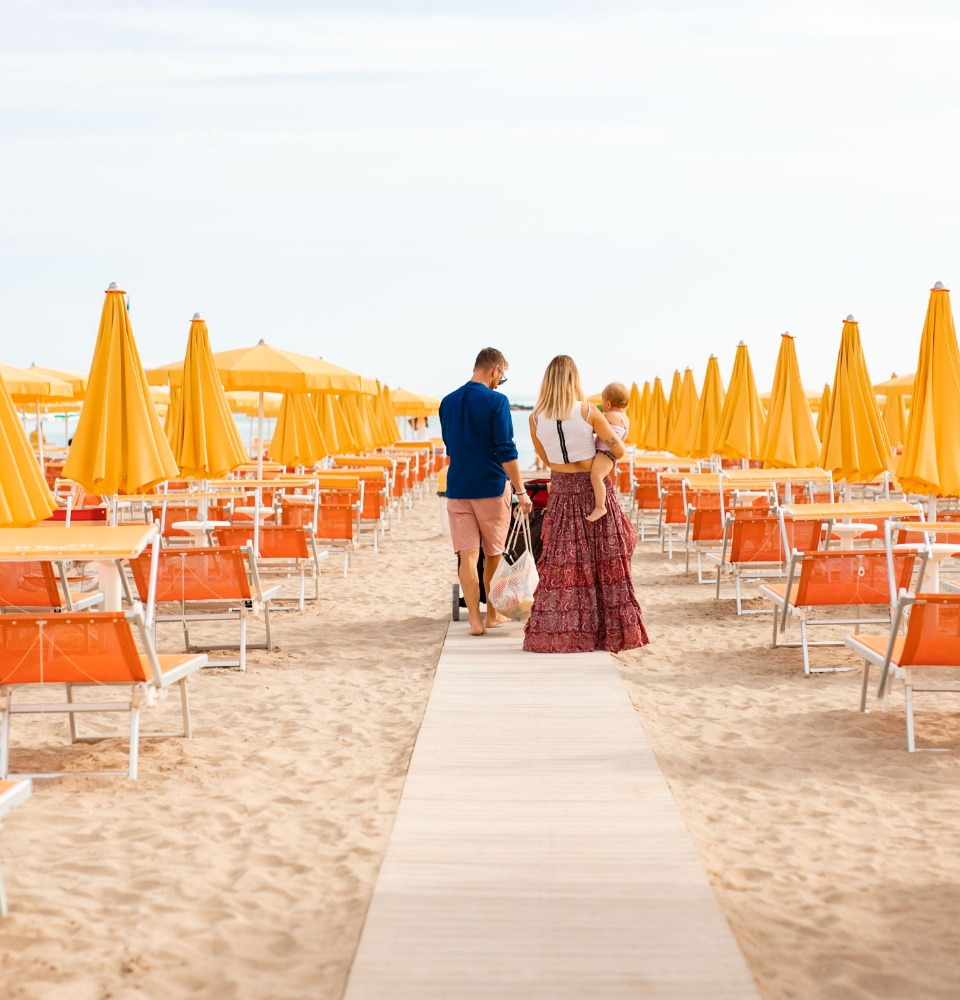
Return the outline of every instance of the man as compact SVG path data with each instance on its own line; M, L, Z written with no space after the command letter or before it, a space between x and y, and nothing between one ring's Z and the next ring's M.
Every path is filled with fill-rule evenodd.
M453 546L460 558L459 578L469 615L471 635L482 635L486 629L506 621L488 602L485 623L480 613L477 564L481 545L484 553L484 581L487 592L503 551L511 517L511 487L518 496L521 511L526 514L533 508L521 476L508 399L494 390L506 381L505 375L508 365L502 353L494 348L485 348L478 354L471 380L442 399L439 412L442 434L450 460L447 479L447 509Z

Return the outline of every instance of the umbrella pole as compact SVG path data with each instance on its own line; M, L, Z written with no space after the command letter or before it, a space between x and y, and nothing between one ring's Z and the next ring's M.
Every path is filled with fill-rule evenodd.
M263 451L263 432L264 410L264 393L262 389L259 392L258 423L258 440L257 463L257 479L262 481Z
M41 471L45 472L42 430L41 423L40 405L38 400L35 402L36 414L36 420L39 456L39 460Z

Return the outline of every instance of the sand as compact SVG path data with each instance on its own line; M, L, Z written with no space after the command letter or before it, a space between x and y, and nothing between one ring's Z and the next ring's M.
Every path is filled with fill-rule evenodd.
M191 683L195 739L143 741L139 778L77 777L37 781L33 798L9 816L0 832L0 852L12 913L0 926L0 994L7 1000L96 1000L112 997L326 1000L340 997L392 823L447 625L452 555L439 538L438 502L434 499L410 511L389 533L378 557L368 550L357 553L348 579L338 576L339 558L323 576L320 605L274 616L278 652L250 651L247 673L224 669L202 671ZM20 717L14 720L13 770L123 766L125 746L118 743L65 747L65 724L51 718ZM178 698L144 714L145 728L165 718L175 725Z
M390 830L446 627L453 560L438 528L438 502L431 498L392 529L379 556L359 552L346 582L331 559L319 606L276 617L277 652L251 651L248 672L206 670L191 684L196 739L144 741L140 779L73 777L37 783L34 797L0 828L0 852L11 900L11 917L0 925L0 981L4 999L75 1000L130 997L331 1000L340 998ZM918 740L950 752L906 754L900 692L886 715L857 713L858 675L802 676L799 650L769 650L769 616L741 617L647 543L634 558L635 577L652 644L618 659L625 682L764 999L957 997L954 967L960 944L960 699L918 696ZM120 766L122 745L64 748L59 720L16 719L14 767ZM818 650L814 663L855 663L844 650ZM149 712L144 723L177 716L174 702Z

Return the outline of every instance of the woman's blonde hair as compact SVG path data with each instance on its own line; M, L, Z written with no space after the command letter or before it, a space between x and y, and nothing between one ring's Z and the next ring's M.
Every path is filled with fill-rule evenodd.
M548 420L565 420L570 418L577 403L582 400L583 394L578 370L572 358L566 355L559 355L552 359L545 371L534 410L534 415L542 413Z

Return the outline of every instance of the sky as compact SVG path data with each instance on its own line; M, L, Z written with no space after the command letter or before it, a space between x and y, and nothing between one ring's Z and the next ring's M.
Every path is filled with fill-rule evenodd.
M930 286L960 281L960 7L938 2L708 3L682 0L457 2L399 0L117 3L5 0L0 9L0 362L88 369L105 289L112 280L127 290L138 348L147 367L182 357L193 312L206 317L214 351L249 345L260 339L438 396L467 380L477 349L498 346L510 360L510 396L534 396L546 363L558 352L575 357L588 393L611 381L640 382L690 365L699 383L711 352L727 379L738 340L748 343L761 390L770 386L782 331L794 333L804 382L814 388L832 379L843 317L856 315L873 379L914 370Z

